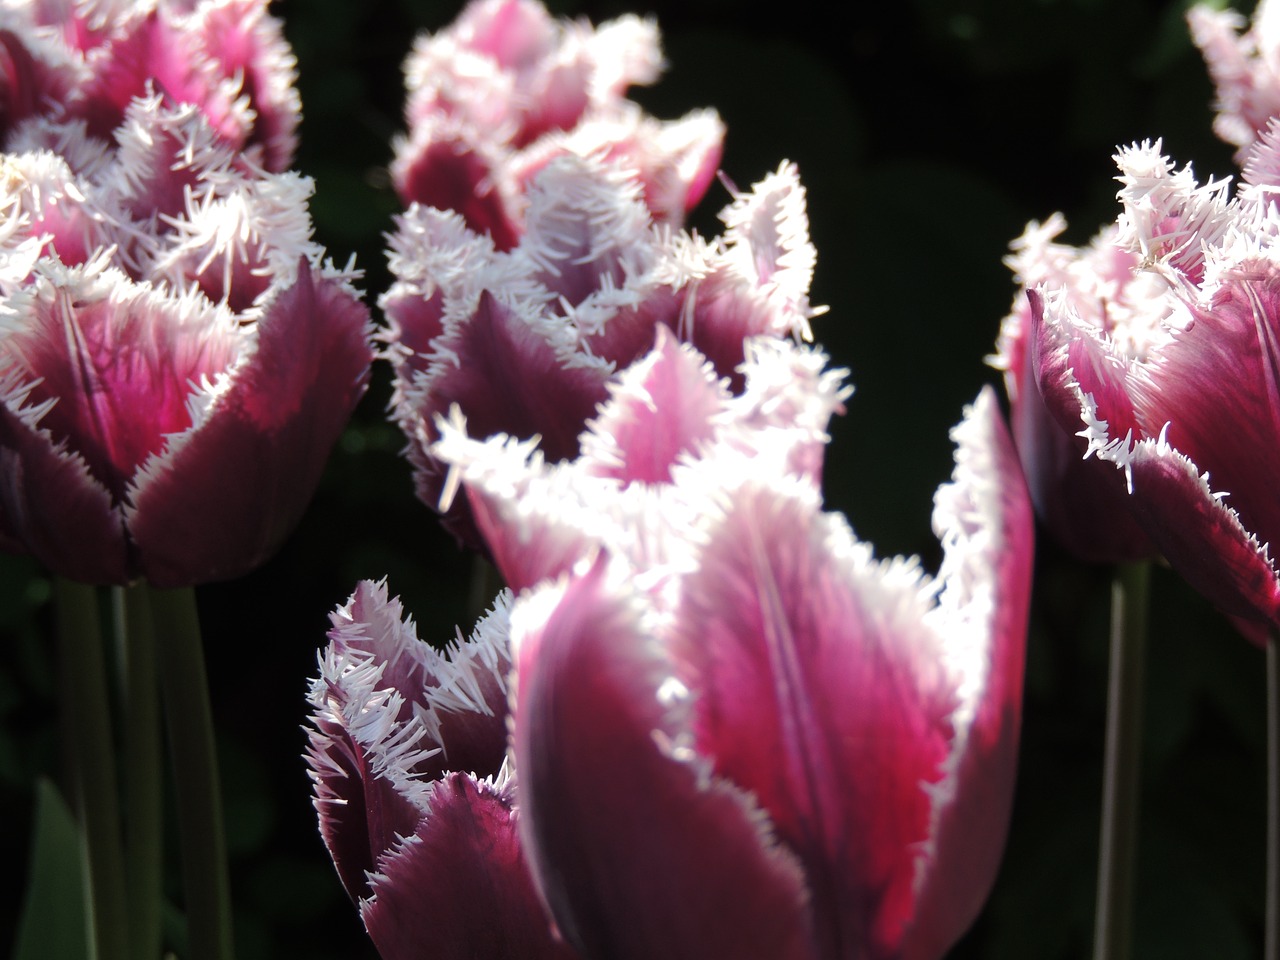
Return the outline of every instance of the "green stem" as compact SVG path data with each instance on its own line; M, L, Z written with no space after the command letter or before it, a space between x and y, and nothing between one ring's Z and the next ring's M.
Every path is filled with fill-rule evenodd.
M95 588L59 578L55 579L55 620L66 701L64 705L71 734L70 753L73 763L77 812L83 832L91 951L95 960L128 960L128 916L124 894L124 871L120 837L120 820L107 675Z
M159 691L154 637L145 587L135 586L126 588L114 587L112 593L124 730L124 774L126 886L133 953L135 960L155 960L161 953L162 853L162 774L159 715Z
M1267 700L1267 850L1264 957L1268 960L1280 960L1280 652L1277 648L1280 638L1273 636L1268 639L1266 650Z
M1107 717L1097 901L1093 960L1127 960L1130 951L1133 884L1138 819L1144 655L1150 567L1145 563L1118 564L1113 582Z
M211 706L193 587L173 590L150 590L176 790L187 917L190 960L230 960L233 955L228 868Z

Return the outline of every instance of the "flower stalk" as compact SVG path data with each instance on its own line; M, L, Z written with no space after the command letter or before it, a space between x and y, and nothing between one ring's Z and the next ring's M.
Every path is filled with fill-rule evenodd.
M1148 562L1118 564L1112 586L1110 653L1098 883L1093 960L1127 960L1131 941L1132 895L1137 843L1143 698L1143 682L1149 584Z
M73 770L75 805L82 830L88 912L88 938L95 960L128 960L129 942L123 865L119 829L120 822L109 697L95 587L55 578L55 619L67 711L68 751Z
M138 960L154 960L161 952L162 852L162 769L160 747L159 693L154 632L144 586L112 587L112 615L117 651L117 664L123 727L124 813L124 852L132 954Z
M174 776L186 906L190 960L231 960L233 954L229 883L221 795L209 693L193 587L170 590L150 589L150 598L158 644L160 674L170 741Z

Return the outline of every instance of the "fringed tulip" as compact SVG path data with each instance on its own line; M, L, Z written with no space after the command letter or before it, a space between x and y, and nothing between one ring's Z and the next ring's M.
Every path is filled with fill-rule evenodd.
M404 202L457 211L474 232L488 235L499 250L511 249L524 231L529 180L557 155L603 156L629 167L654 220L678 226L708 188L719 161L724 128L714 111L697 111L676 122L658 122L622 96L630 85L653 83L663 66L654 22L627 15L593 29L588 23L553 20L538 0L473 0L448 29L420 37L406 63L408 135L396 139L392 177Z
M295 86L295 61L277 20L267 14L267 0L142 0L67 2L39 1L6 5L0 12L0 142L12 151L11 137L41 140L52 150L63 126L76 123L93 138L108 144L135 99L158 94L168 106L193 104L204 116L221 141L260 167L279 172L291 166L301 105Z
M1164 283L1149 272L1138 271L1138 255L1114 246L1114 231L1104 231L1085 249L1053 242L1067 226L1059 214L1044 224L1030 224L1006 261L1021 289L1002 325L993 365L1002 370L1011 409L1011 428L1037 514L1054 539L1074 556L1090 562L1121 562L1149 558L1154 550L1129 513L1123 480L1111 466L1085 456L1087 442L1073 431L1064 429L1045 407L1037 380L1033 322L1027 290L1039 287L1066 288L1079 307L1082 321L1114 336L1136 356L1145 355L1149 333L1159 329L1159 315L1150 314Z
M351 284L353 272L334 268L311 238L306 203L312 184L294 173L265 173L225 142L195 105L170 105L159 94L131 102L112 148L66 126L67 158L40 149L4 157L0 189L6 224L0 242L0 471L0 544L29 551L58 574L93 583L125 583L141 576L165 588L238 576L269 558L300 518L333 444L366 386L371 358L369 315Z
M1118 153L1123 208L1114 239L1122 254L1136 257L1152 302L1133 315L1160 321L1137 330L1118 325L1104 328L1087 319L1097 307L1077 300L1073 289L1047 286L1031 292L1039 383L1047 405L1063 426L1086 437L1089 453L1122 469L1130 491L1126 501L1138 523L1176 571L1226 613L1262 625L1275 624L1280 613L1280 582L1267 545L1280 542L1280 518L1273 482L1280 470L1280 270L1274 243L1280 232L1273 185L1280 170L1280 140L1269 129L1250 152L1241 189L1231 198L1223 181L1198 185L1189 169L1177 170L1156 144L1135 145Z
M1217 114L1213 129L1221 139L1237 147L1236 159L1243 164L1250 150L1266 129L1272 117L1280 113L1280 5L1272 0L1260 0L1247 31L1245 19L1234 10L1221 10L1202 4L1192 7L1187 16L1194 42L1200 48L1217 92Z
M575 457L585 422L605 398L614 374L653 346L655 327L666 327L694 345L740 388L745 339L757 334L808 339L811 309L807 296L816 254L809 241L803 191L793 167L785 165L723 211L726 233L715 246L653 223L634 180L616 166L565 156L541 171L530 190L526 232L517 248L505 253L466 226L459 214L416 207L402 217L392 243L391 267L398 279L380 301L390 322L386 353L396 369L394 414L407 438L419 497L433 507L438 503L444 472L429 448L438 436L434 421L457 404L474 435L540 436L542 453L552 461ZM475 545L478 539L465 509L447 515L446 524L462 541Z
M812 355L766 339L753 342L742 396L732 396L690 348L661 333L655 351L618 380L573 463L547 464L527 441L467 439L458 422L446 424L437 451L471 501L497 563L518 594L510 618L516 666L513 742L519 781L519 833L536 882L562 936L585 957L939 958L973 921L993 881L1007 828L1015 765L1032 548L1030 507L1017 458L988 390L958 427L955 479L936 498L935 525L947 556L935 581L912 560L877 562L839 516L822 513L812 450L843 393Z
M385 585L365 582L336 614L309 698L313 710L308 755L321 831L340 876L383 960L413 960L429 945L431 955L442 960L502 960L513 957L571 960L574 954L554 938L524 861L518 836L514 781L507 756L508 594L502 594L468 639L459 638L442 653L416 638L412 622L404 619L399 602L388 598Z

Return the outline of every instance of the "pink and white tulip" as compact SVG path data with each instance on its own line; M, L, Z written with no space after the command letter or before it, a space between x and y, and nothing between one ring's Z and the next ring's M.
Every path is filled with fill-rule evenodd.
M530 188L527 230L513 251L498 251L491 238L474 233L457 213L415 207L399 219L390 263L397 280L380 301L390 323L386 352L396 371L394 415L408 439L419 498L437 505L445 473L430 448L438 436L436 419L458 405L475 436L540 437L542 454L555 461L577 456L579 434L605 396L616 373L653 347L655 328L666 327L710 357L718 373L740 386L745 339L755 335L809 339L809 319L818 312L807 301L815 256L808 234L803 191L794 168L786 164L722 212L727 231L715 245L653 223L634 179L616 165L564 156L543 169ZM476 544L476 534L464 509L446 516L446 525L465 542Z
M1030 507L1017 458L988 390L957 429L956 473L936 498L935 525L947 556L936 580L911 560L876 561L839 516L822 512L811 447L843 393L802 351L758 339L741 397L730 395L692 351L663 333L655 352L619 380L572 463L547 464L528 441L467 439L459 423L447 424L437 449L472 502L497 564L517 593L510 620L516 669L513 744L519 783L519 834L539 889L563 937L585 957L941 957L974 919L994 879L1008 823L1016 756L1032 547ZM769 374L798 363L812 373L792 379Z
M642 197L655 220L678 226L708 188L719 161L725 128L713 111L696 111L677 122L659 122L623 96L629 86L654 82L663 67L656 24L629 14L595 28L582 21L554 20L538 0L473 0L451 26L433 35L419 37L406 63L408 135L396 139L392 177L404 202L457 211L474 232L488 235L500 251L514 247L525 228L529 180L555 157L567 155L604 157L627 167L639 183Z
M1136 355L1146 355L1148 334L1159 327L1159 316L1147 314L1157 302L1163 282L1150 273L1138 270L1139 256L1115 246L1115 230L1105 230L1083 249L1054 242L1067 225L1057 213L1044 224L1030 223L1006 260L1020 288L1002 326L992 364L1002 370L1011 410L1011 428L1038 516L1056 541L1073 555L1089 562L1119 562L1148 558L1154 550L1129 513L1124 481L1111 466L1085 455L1088 443L1073 430L1064 429L1045 406L1036 375L1036 346L1031 304L1026 291L1041 287L1066 289L1079 306L1081 322L1093 325L1103 336L1115 336L1119 346Z
M1272 118L1280 114L1280 5L1272 0L1260 0L1250 24L1235 10L1214 8L1203 4L1192 7L1187 16L1193 40L1200 49L1217 93L1214 130L1221 139L1237 147L1236 159L1243 165L1251 148L1267 128Z
M155 95L130 102L112 148L73 124L60 128L65 156L35 146L0 160L0 203L6 222L0 241L0 425L0 545L32 553L56 573L91 583L125 583L141 576L165 588L237 576L262 563L276 550L303 513L331 448L366 386L372 354L368 311L352 285L353 271L335 268L312 240L306 205L312 183L297 174L264 172L223 139L200 108Z
M294 85L296 66L279 22L267 13L267 0L94 0L74 3L39 0L29 3L4 5L0 12L0 142L11 151L13 137L45 139L50 150L64 126L75 125L95 139L109 144L135 99L159 96L167 107L194 104L221 141L257 165L271 171L284 171L292 163L301 104Z
M1280 229L1273 185L1280 170L1280 143L1270 129L1249 152L1243 184L1233 198L1224 182L1197 183L1189 168L1179 170L1149 142L1119 152L1122 212L1113 238L1121 256L1134 256L1150 303L1131 315L1140 325L1102 327L1087 319L1095 304L1077 300L1071 288L1045 286L1031 293L1039 381L1046 404L1062 425L1087 439L1089 453L1124 471L1131 514L1174 569L1226 613L1265 625L1280 618L1280 584L1268 545L1280 542L1280 514L1274 492L1280 434L1280 268L1275 251Z
M364 582L332 618L333 627L310 693L312 731L307 755L321 832L343 882L383 960L418 958L427 943L434 957L491 960L514 956L571 960L573 953L555 939L525 864L518 837L515 783L507 753L507 674L509 667L509 594L503 593L469 638L460 637L441 652L420 639L384 585Z

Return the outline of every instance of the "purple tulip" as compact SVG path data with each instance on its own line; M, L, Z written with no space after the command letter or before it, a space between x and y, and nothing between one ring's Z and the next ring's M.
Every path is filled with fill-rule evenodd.
M1054 539L1074 556L1090 562L1120 562L1149 558L1155 550L1130 514L1123 478L1109 465L1085 455L1089 444L1073 430L1065 430L1046 408L1036 376L1036 348L1031 304L1026 290L1041 287L1064 287L1079 306L1081 321L1126 341L1133 351L1143 351L1145 331L1158 327L1159 317L1143 315L1158 301L1152 287L1162 283L1154 275L1136 270L1139 257L1114 245L1114 231L1104 231L1088 247L1076 248L1053 241L1066 227L1065 219L1056 214L1044 224L1030 223L1007 260L1020 287L1010 312L1002 324L993 365L1002 370L1011 409L1011 428L1037 514Z

